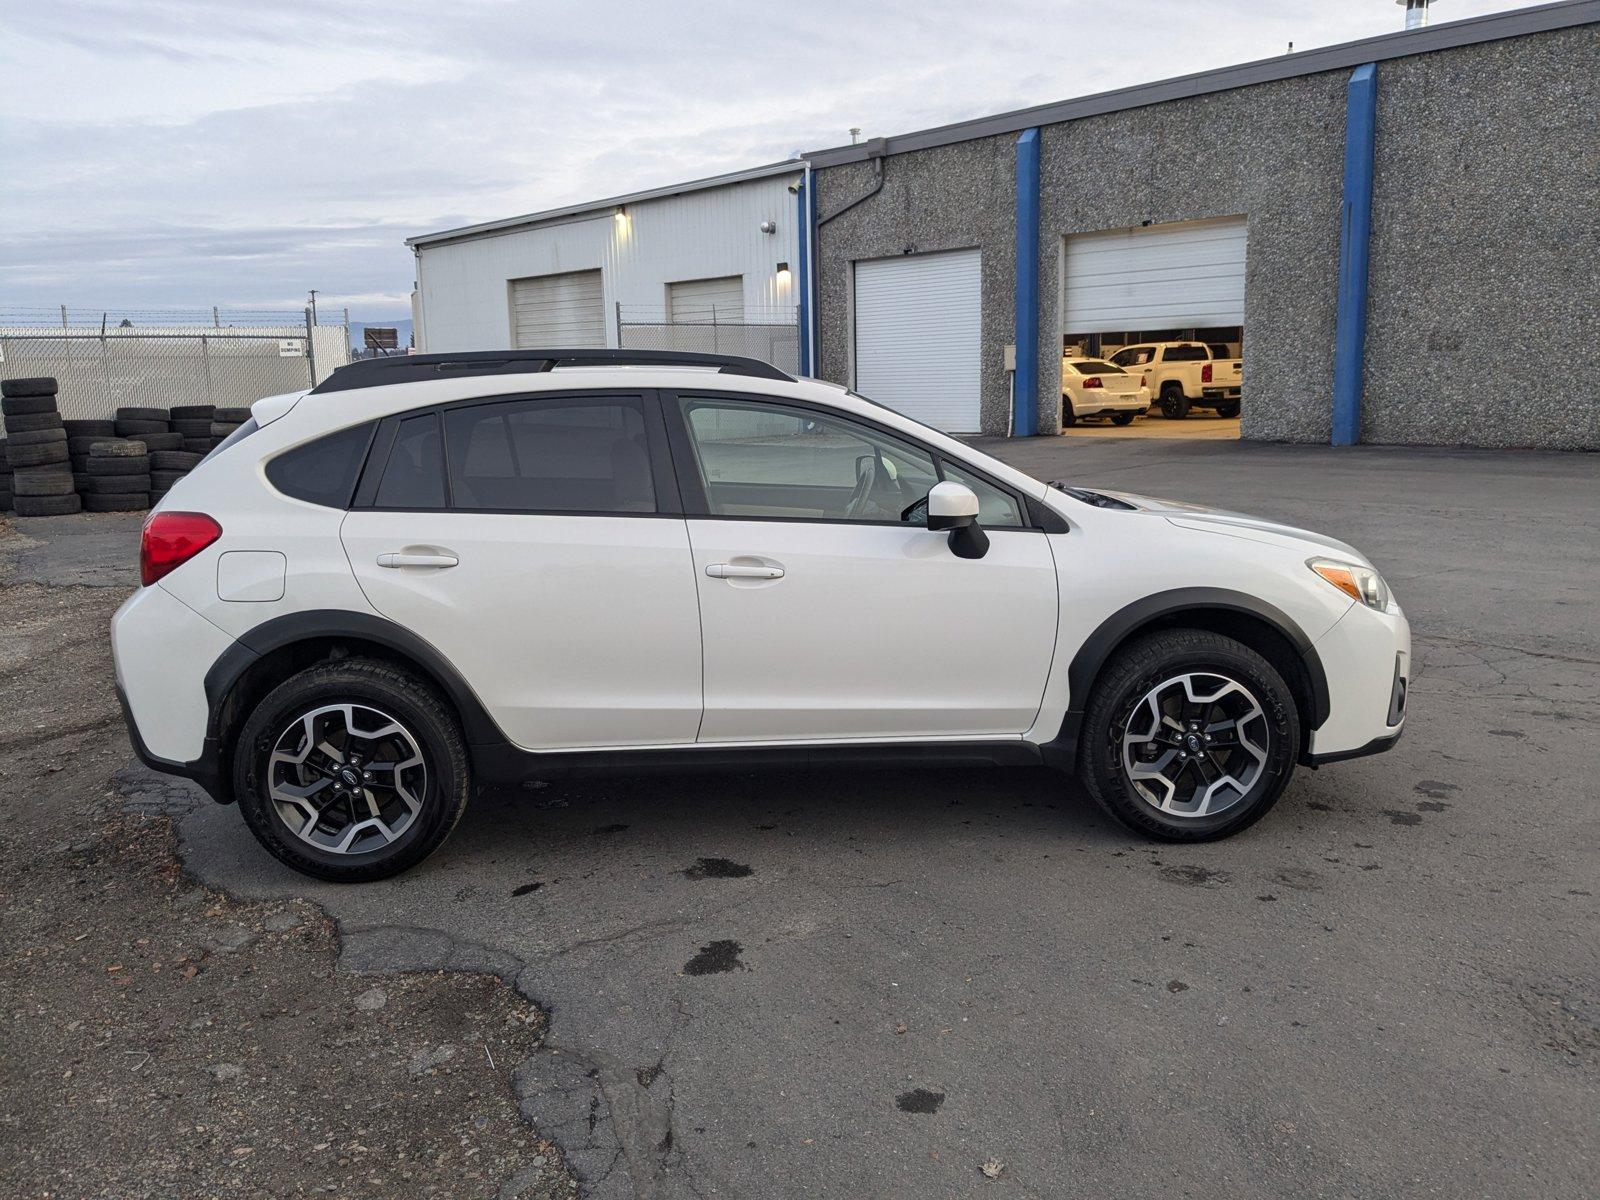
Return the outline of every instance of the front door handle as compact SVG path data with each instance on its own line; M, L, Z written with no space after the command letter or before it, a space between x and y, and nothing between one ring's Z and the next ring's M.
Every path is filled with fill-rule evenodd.
M705 571L707 576L720 579L762 579L769 580L782 578L785 574L783 567L775 566L734 563L713 563L706 566Z
M391 568L416 567L435 568L447 568L457 566L460 560L455 554L447 552L421 553L415 552L386 552L378 555L376 560L378 567Z

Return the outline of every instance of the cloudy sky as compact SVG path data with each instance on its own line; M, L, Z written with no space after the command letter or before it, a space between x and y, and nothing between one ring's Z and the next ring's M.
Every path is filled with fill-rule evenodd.
M879 136L1269 56L1399 29L1402 12L1389 0L1052 0L801 0L800 4L702 0L560 3L525 0L54 0L0 4L0 298L0 307L299 307L309 287L359 319L405 316L412 272L404 237L754 165L847 141L850 125ZM1435 22L1524 6L1516 0L1437 0Z

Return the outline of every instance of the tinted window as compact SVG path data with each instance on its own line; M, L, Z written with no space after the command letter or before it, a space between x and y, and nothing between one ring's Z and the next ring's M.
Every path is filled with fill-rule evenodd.
M1210 355L1205 346L1200 344L1186 344L1166 347L1163 356L1163 361L1200 361L1209 360Z
M1118 374L1124 373L1117 367L1102 361L1089 360L1071 364L1079 374L1086 375L1107 373Z
M967 485L979 499L979 524L991 528L1022 527L1024 523L1019 503L1010 495L964 471L949 462L944 462L944 479Z
M448 410L445 416L452 498L455 508L510 511L644 513L656 511L656 498L643 413L638 400L610 398L565 398L501 403Z
M442 456L437 416L431 413L402 420L373 503L378 508L423 509L445 508L446 500Z
M681 401L712 515L901 522L904 511L925 497L938 478L931 456L915 447L863 425L811 411L774 404L688 397Z
M1208 348L1211 354L1214 359L1228 359L1232 356L1227 345L1220 343L1209 343Z
M372 425L364 424L329 435L280 455L266 465L266 474L273 486L288 496L307 502L339 508L348 507L358 474L371 438Z
M1139 366L1145 365L1152 361L1155 351L1150 347L1138 347L1123 350L1112 356L1111 361L1120 367Z

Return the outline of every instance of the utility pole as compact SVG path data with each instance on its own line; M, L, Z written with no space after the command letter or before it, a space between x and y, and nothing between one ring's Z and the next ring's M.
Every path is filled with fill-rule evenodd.
M309 289L310 320L312 325L316 325L316 301L317 289Z

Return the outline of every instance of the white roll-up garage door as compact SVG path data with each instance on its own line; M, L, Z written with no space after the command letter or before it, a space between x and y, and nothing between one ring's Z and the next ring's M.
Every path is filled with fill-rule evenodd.
M606 346L601 270L589 270L511 280L512 330L515 348L585 348Z
M855 388L872 400L947 432L976 432L979 427L981 289L980 252L971 250L859 262L855 264Z
M1062 332L1067 334L1244 324L1246 220L1243 216L1073 235L1066 239Z
M672 282L668 283L668 320L674 323L711 323L738 324L744 321L744 300L742 275L718 278Z

